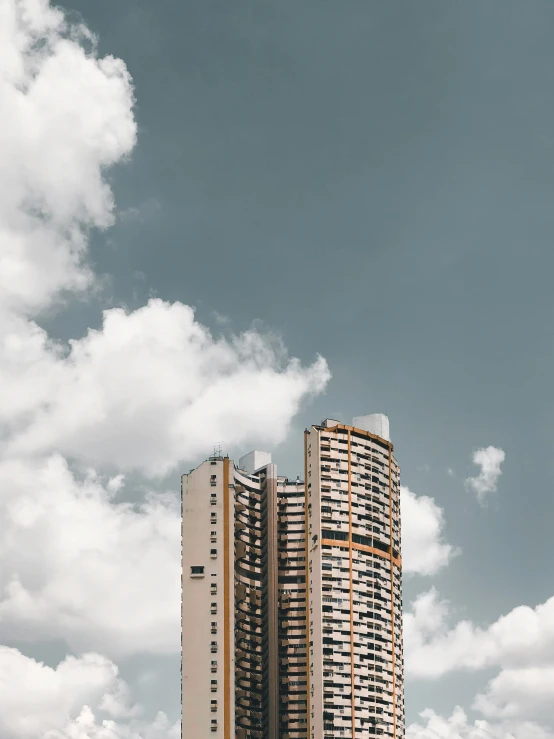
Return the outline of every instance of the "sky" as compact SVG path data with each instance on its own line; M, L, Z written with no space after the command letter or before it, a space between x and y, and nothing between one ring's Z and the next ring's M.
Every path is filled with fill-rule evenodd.
M303 429L329 416L348 423L356 414L387 413L402 479L407 738L412 739L554 739L554 582L550 549L554 475L553 339L554 195L554 5L548 0L420 0L302 0L66 0L60 8L44 0L0 0L0 559L0 735L4 739L172 739L180 736L180 524L179 477L221 445L234 459L256 447L271 450L281 474L302 473Z

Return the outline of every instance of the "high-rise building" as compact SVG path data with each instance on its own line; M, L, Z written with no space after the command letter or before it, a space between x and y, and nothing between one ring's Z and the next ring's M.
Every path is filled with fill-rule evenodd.
M340 736L358 738L377 735L404 737L401 563L400 544L400 491L399 468L393 456L386 417L376 415L356 418L351 427L329 420L305 433L307 544L309 700L308 722L310 739Z
M183 738L212 736L216 739L356 739L379 736L403 739L404 729L399 468L392 454L387 418L379 414L356 418L349 427L329 419L305 432L305 481L279 476L269 453L254 451L234 463L227 457L213 456L182 478L182 674Z

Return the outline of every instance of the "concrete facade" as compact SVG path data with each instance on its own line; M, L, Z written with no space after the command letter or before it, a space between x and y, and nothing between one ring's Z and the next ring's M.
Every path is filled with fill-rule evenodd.
M391 442L362 429L326 421L306 432L306 504L308 527L307 579L308 583L309 671L309 739L333 739L337 736L353 739L378 735L398 739L404 737L402 617L399 468L393 456Z
M232 606L234 587L234 537L231 530L234 519L234 497L229 486L229 459L218 458L206 461L195 470L182 478L182 682L183 738L211 736L215 739L231 739L234 735L235 713L235 610Z
M211 736L229 739L359 739L376 736L404 739L404 698L399 469L390 440L360 427L343 425L329 419L305 432L305 481L279 476L269 453L256 451L241 458L238 466L227 458L210 459L183 477L183 738ZM364 426L388 435L388 418L378 415L361 417ZM218 640L215 673L212 641ZM215 712L213 686L214 673L217 680ZM212 597L212 581L217 582L217 594ZM206 567L202 575L190 568Z

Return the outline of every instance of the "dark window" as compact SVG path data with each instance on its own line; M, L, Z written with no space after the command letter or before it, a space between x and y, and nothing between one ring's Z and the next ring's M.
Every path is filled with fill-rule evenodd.
M204 566L191 566L191 575L203 575L204 573Z
M348 540L348 535L346 532L325 530L325 528L322 532L322 538L328 539L339 540L344 540L344 541Z

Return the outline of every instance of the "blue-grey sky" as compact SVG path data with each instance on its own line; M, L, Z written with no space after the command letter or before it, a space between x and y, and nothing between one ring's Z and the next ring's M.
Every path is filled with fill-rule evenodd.
M138 140L127 162L109 171L119 219L110 230L92 232L90 253L95 272L109 276L101 294L43 319L51 334L67 341L101 324L101 310L113 304L138 309L152 296L195 306L197 318L216 333L245 330L254 322L280 334L289 352L307 365L323 354L333 375L324 393L303 404L286 442L273 451L281 472L294 476L302 471L302 429L328 415L345 421L368 412L387 412L404 484L419 496L430 496L444 512L446 540L462 551L434 577L410 576L405 579L405 604L432 586L451 603L453 622L468 618L483 628L520 604L534 607L553 596L552 560L549 550L553 517L554 345L552 338L554 248L554 4L545 0L419 0L302 0L65 0L64 7L81 17L98 37L98 52L124 59L134 83ZM498 672L493 668L455 669L437 680L409 679L405 690L408 724L426 707L447 717L458 703L471 714L471 702ZM497 487L482 507L463 480L479 471L472 461L473 451L490 445L506 453ZM156 689L156 705L174 717L178 692ZM520 718L554 727L554 716L540 711ZM168 683L178 677L176 662L164 672ZM121 671L132 681L131 661Z

